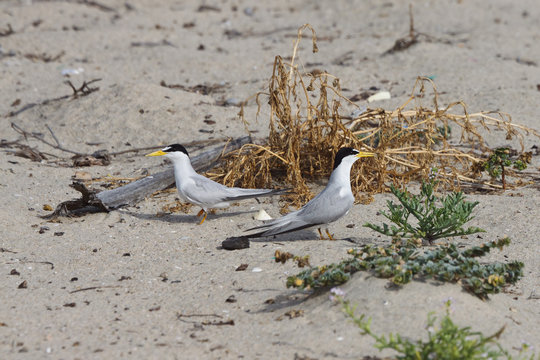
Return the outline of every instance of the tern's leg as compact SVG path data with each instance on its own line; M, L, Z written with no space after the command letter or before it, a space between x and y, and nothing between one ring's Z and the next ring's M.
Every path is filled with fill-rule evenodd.
M320 236L320 240L325 240L325 239L322 233L320 228L317 229Z
M326 229L326 233L328 236L329 240L335 240L333 237L333 235L329 233L329 231L327 227Z
M201 210L204 214L203 218L202 219L199 224L199 225L203 224L207 216L207 212L203 210Z
M206 212L202 209L198 212L197 217L200 217L204 213Z

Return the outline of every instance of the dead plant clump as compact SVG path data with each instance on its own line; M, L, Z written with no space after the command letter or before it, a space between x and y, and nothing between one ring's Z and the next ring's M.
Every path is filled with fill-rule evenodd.
M262 95L267 96L270 109L270 132L268 141L265 145L248 144L226 156L221 166L212 170L208 175L228 186L255 187L268 187L276 182L284 182L294 187L294 192L288 199L291 205L298 207L313 197L307 185L307 181L323 177L328 177L332 169L334 155L341 146L349 146L374 152L376 157L363 159L353 166L351 178L354 193L366 192L371 194L386 191L391 183L402 186L412 181L426 179L434 174L445 189L460 190L465 186L497 190L503 186L482 176L483 164L492 152L486 145L479 130L503 130L507 140L518 138L523 154L523 137L530 134L540 137L537 131L513 123L510 115L500 112L480 112L469 115L465 103L459 101L443 107L439 107L437 90L432 80L422 77L417 78L409 99L395 110L369 109L356 115L343 114L344 105L360 108L341 93L339 79L325 72L303 73L295 63L296 52L303 32L306 28L312 31L313 52L317 52L315 31L307 24L299 29L291 61L286 63L280 55L275 58L272 76L269 83L268 93L260 93L255 96L260 109ZM432 98L431 109L422 105L420 100ZM245 121L242 110L239 115ZM457 108L460 113L452 113Z

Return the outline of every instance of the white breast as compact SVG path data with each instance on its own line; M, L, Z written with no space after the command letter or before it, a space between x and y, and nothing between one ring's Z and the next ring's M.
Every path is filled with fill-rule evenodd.
M351 196L351 191L348 189L344 187L341 187L339 191L339 197L343 199Z

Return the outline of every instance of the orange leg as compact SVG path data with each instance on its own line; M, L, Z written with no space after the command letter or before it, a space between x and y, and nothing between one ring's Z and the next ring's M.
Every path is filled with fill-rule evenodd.
M322 233L320 228L317 229L320 236L320 240L325 240L325 239Z
M331 241L335 240L333 237L333 235L329 233L328 227L326 230L326 234L328 235L329 240L333 240Z
M200 211L204 213L204 215L202 219L199 224L199 225L203 224L207 216L207 212L206 212L203 210Z
M206 212L202 209L198 212L197 217L199 217L204 213Z

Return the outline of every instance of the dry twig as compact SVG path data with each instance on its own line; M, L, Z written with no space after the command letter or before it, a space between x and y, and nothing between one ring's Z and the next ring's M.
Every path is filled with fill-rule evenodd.
M73 98L76 98L80 96L86 96L100 89L98 88L100 87L89 87L89 85L95 82L101 81L101 79L97 78L99 79L94 79L87 82L88 81L83 81L83 84L78 88L74 88L76 87L72 84L70 80L65 81L64 83L70 86L73 91L73 95L72 93Z
M22 135L26 138L30 137L35 139L49 146L62 151L74 154L80 156L86 156L87 154L82 153L65 148L61 146L58 140L48 125L46 125L54 139L56 143L56 145L44 139L43 136L27 131L23 129L14 123L12 121L11 126L17 133Z

